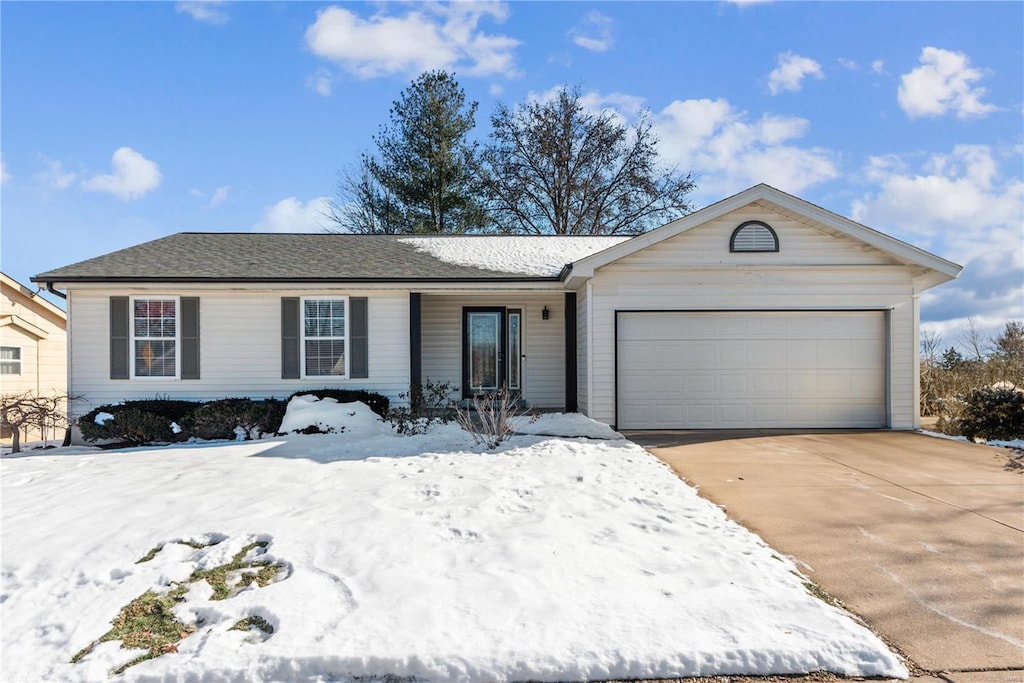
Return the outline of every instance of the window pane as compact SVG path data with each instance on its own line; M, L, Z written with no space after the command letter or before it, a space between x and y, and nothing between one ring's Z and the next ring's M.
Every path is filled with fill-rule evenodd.
M313 376L344 375L345 371L344 340L306 340L305 345L305 375Z
M508 367L508 380L509 388L517 391L520 387L520 364L521 360L520 341L520 313L510 313L508 317L509 350Z
M135 375L141 377L172 377L176 376L175 342L171 340L163 340L149 339L149 340L135 340Z
M304 307L304 335L308 338L320 338L345 337L345 322L344 318L345 302L333 300L306 300Z
M496 390L498 386L498 367L497 356L500 346L500 314L492 313L469 313L470 339L470 387L479 390Z
M0 360L8 361L13 360L21 360L21 347L11 347L7 346L5 347L0 347Z

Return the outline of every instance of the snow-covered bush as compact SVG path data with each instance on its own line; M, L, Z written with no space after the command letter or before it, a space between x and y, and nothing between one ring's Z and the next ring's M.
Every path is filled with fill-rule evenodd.
M255 400L247 398L227 398L205 403L199 406L186 421L185 428L192 436L203 439L234 439L239 428L244 432L246 438L253 438L254 435L275 433L279 430L285 407L285 403L277 399Z
M369 438L392 432L386 423L365 404L358 402L340 403L331 397L319 398L313 395L298 395L289 400L286 412L279 429L280 434L344 434L349 437L358 438Z
M200 404L192 401L164 399L147 399L145 400L127 401L122 404L100 406L79 418L77 423L84 439L88 441L109 440L135 445L140 445L160 441L164 442L186 440L190 434L180 426L188 423L191 415Z
M390 404L390 400L382 394L361 390L356 390L332 388L323 388L321 389L301 390L294 393L290 396L287 402L298 396L314 396L319 399L331 398L340 403L360 402L366 405L375 413L382 418L386 418Z
M965 398L962 413L953 426L961 434L972 440L979 437L988 440L1011 440L1024 438L1024 392L1016 388L984 388L974 390Z

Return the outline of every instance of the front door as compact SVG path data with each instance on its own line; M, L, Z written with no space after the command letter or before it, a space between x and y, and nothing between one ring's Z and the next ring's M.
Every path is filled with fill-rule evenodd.
M463 311L463 398L494 393L506 386L513 392L521 392L521 310L502 307L465 307Z

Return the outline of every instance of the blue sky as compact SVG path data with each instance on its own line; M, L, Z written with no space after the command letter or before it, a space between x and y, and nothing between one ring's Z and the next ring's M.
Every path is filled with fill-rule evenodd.
M969 315L990 333L1009 318L1024 319L1024 7L1023 3L551 2L469 3L29 3L0 4L1 268L23 282L36 273L178 231L318 230L324 200L334 195L337 172L357 162L401 90L424 68L453 70L470 98L479 102L477 135L484 137L495 105L541 96L561 84L580 85L590 107L614 109L630 122L642 108L652 112L665 163L695 172L699 188L693 199L699 207L763 181L967 266L960 279L922 296L922 321L952 343Z

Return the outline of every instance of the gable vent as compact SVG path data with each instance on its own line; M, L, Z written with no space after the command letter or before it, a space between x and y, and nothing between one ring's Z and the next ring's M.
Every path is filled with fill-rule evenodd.
M748 221L737 227L732 234L730 242L730 252L779 252L779 245L777 235L769 225L759 221Z

